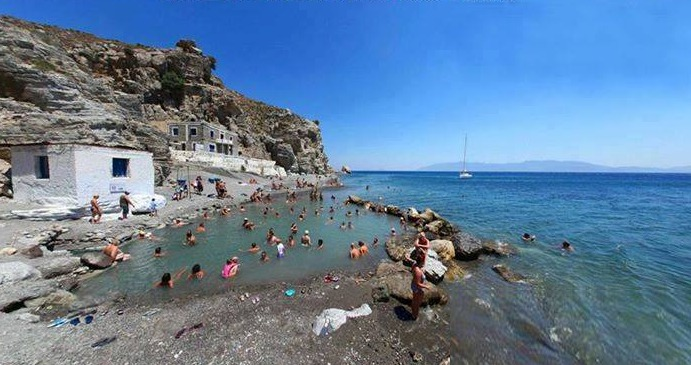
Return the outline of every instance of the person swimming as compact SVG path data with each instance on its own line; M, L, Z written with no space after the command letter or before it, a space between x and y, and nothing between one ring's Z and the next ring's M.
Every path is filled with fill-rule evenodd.
M521 237L523 241L528 242L533 242L535 240L535 236L528 233L524 233Z
M160 247L156 247L153 255L155 258L159 258L165 256L165 253L162 252L162 248Z
M351 243L350 248L350 254L349 254L351 259L357 259L359 258L361 254L360 250L356 247L355 243Z
M251 243L251 247L250 248L247 252L254 253L258 252L260 249L257 244L257 243L252 242L254 243Z
M574 250L573 246L566 240L562 242L562 247L561 245L562 250L568 251L569 252L573 252Z
M360 241L358 243L360 254L363 256L367 254L368 254L368 248L365 243L366 242Z
M296 223L294 221L291 225L290 229L292 234L296 234L298 231L298 227Z
M349 221L347 224L347 229L353 229L354 227L353 223L351 222L353 221Z
M295 240L293 235L290 235L288 238L288 239L287 243L289 247L291 247L295 246Z
M379 244L379 240L377 236L375 236L373 240L372 246L375 247Z
M301 242L303 246L311 246L311 239L309 235L309 231L305 229L304 234L301 239Z
M195 279L201 279L204 277L205 273L201 268L200 264L194 264L191 270L191 272L189 276L188 275L188 280Z
M262 251L260 257L260 261L263 262L268 262L269 260L269 259L268 255L266 251Z
M318 239L318 243L316 249L319 250L323 249L324 247L324 243L323 239Z
M347 227L345 222L342 222L339 228L343 230L345 230Z
M206 231L205 224L202 222L201 222L196 229L197 234L198 233L202 233Z
M193 246L196 244L196 238L193 234L191 230L188 230L187 234L186 232L186 242L185 240L186 245Z
M231 212L229 208L225 207L224 206L221 210L220 214L223 216L227 216L230 215Z
M222 270L221 276L226 279L236 275L238 271L239 261L238 257L234 257L229 260L227 260Z
M252 222L247 219L249 218L244 218L243 223L242 225L244 229L248 230L252 230L255 228L255 224Z
M156 284L156 287L171 288L173 288L174 284L170 273L167 272L162 275L161 281Z

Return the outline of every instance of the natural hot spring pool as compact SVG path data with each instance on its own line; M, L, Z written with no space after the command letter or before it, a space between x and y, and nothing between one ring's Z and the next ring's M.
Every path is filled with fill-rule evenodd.
M246 213L240 213L235 208L230 218L215 214L205 222L208 230L204 233L195 233L198 241L196 247L182 245L187 229L195 229L201 218L186 226L178 228L168 228L154 232L157 240L135 240L124 246L123 251L130 254L132 258L83 283L78 292L81 297L109 297L114 295L143 296L150 299L163 299L194 294L207 294L219 292L237 285L258 284L295 281L309 276L334 270L356 270L370 267L386 256L384 244L391 227L399 228L396 219L388 216L360 210L361 215L355 216L355 206L342 206L344 192L336 192L336 203L327 197L324 202L310 202L304 197L293 205L295 212L291 216L288 205L279 202L272 205L282 216L277 218L271 213L265 218L262 213L264 205L246 204ZM175 282L173 290L154 288L154 284L159 281L163 273L169 272L173 275L184 267L188 271L198 262L206 273L203 280L186 280L186 274ZM286 244L291 222L296 222L299 229L294 247L287 247L286 258L276 259L276 248L266 244L265 235L270 227ZM367 241L371 254L358 260L350 260L348 256L350 243L359 240ZM238 276L224 280L220 275L225 260L233 256L238 256L241 263ZM270 262L260 263L259 254L245 252L253 241L269 254ZM312 249L303 247L298 243L303 230L309 230L313 243ZM244 216L257 224L255 231L244 230L241 225ZM338 225L349 220L353 222L354 228L350 230L341 230ZM154 249L160 246L165 254L163 258L153 258ZM296 218L303 206L307 209L306 219L301 222ZM331 204L335 210L333 224L327 224ZM324 250L315 250L318 238L325 240ZM380 238L379 247L370 246L375 235ZM314 211L321 206L325 208L320 216L315 216ZM352 217L346 218L346 210L354 212Z

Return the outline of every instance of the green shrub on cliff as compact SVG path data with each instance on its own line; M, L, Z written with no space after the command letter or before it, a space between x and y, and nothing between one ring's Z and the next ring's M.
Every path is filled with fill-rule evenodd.
M161 90L174 98L179 103L184 96L184 88L185 82L184 78L177 73L173 71L168 71L161 77Z
M184 89L184 85L185 81L183 77L173 71L168 71L162 76L161 81L162 90L173 93L180 92Z

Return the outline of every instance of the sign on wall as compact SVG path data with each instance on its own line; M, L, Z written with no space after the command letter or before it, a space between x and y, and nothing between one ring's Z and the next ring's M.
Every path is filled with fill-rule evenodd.
M123 192L127 189L125 189L125 184L121 183L111 183L110 186L110 192L113 193L118 193Z

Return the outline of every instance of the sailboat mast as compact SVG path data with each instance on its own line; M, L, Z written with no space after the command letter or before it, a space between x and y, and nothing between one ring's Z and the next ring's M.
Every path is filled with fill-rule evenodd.
M467 133L465 136L464 148L463 165L463 171L466 171L466 160L467 142Z

